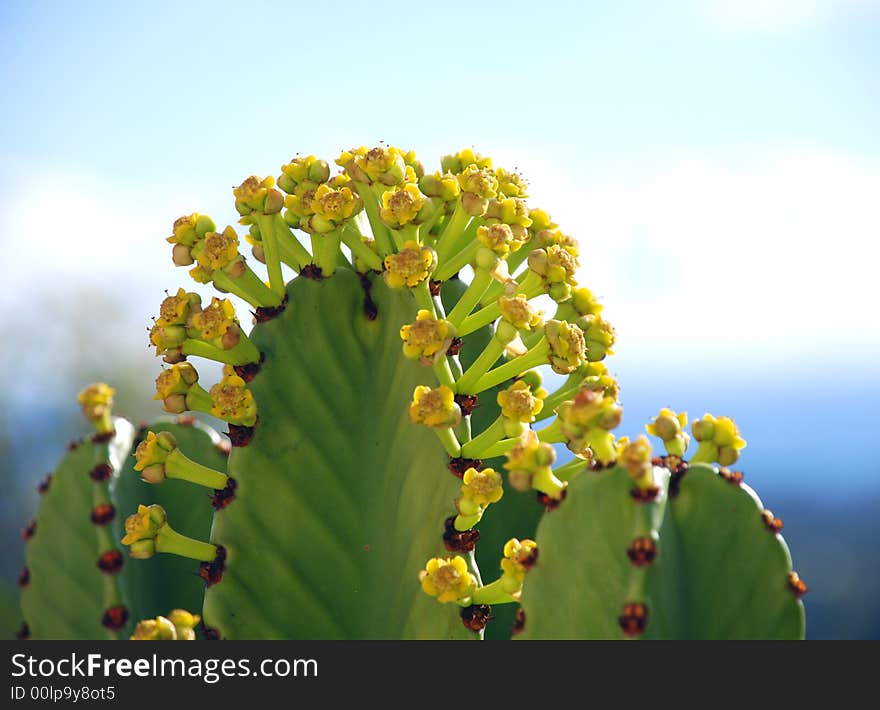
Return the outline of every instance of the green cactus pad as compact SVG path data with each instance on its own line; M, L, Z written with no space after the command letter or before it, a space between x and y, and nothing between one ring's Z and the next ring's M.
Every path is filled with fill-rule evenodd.
M199 562L174 555L160 554L146 560L127 560L120 576L120 584L133 621L164 615L176 607L200 614L204 595L204 584L198 576ZM115 539L120 540L124 534L123 524L126 516L133 513L139 504L159 504L164 508L177 531L193 538L207 540L210 534L214 510L211 504L211 490L184 481L168 479L157 485L147 484L133 468L135 461L130 455L111 491L119 513L114 523ZM226 467L226 456L220 450L221 436L211 428L198 422L180 423L173 420L161 420L150 425L149 430L156 433L163 431L173 434L180 448L191 460L223 472Z
M204 620L225 638L473 638L463 627L454 604L443 607L421 591L416 574L431 556L447 556L442 541L443 524L460 484L447 470L447 456L434 433L407 420L407 407L416 384L435 384L433 372L401 357L400 325L413 320L417 309L409 292L389 290L379 278L372 283L371 294L379 315L370 321L364 311L365 292L356 273L343 269L322 282L297 277L288 287L289 305L280 317L255 327L250 337L266 357L261 371L249 385L259 406L259 421L250 444L233 450L227 471L238 481L237 499L216 514L212 541L227 550L226 567L221 581L207 590Z
M642 601L649 611L643 639L798 639L804 636L804 609L787 584L791 562L785 542L764 525L761 503L749 487L724 480L711 465L691 465L664 505L665 480L656 503L637 503L630 494L633 485L626 469L616 468L599 473L584 472L572 480L566 501L543 519L536 534L540 552L537 566L527 574L522 601L526 619L522 639L625 638L619 621L625 602ZM627 554L639 516L651 515L654 532L659 532L656 561L648 567L634 568ZM633 598L634 575L644 574L638 598Z
M115 477L129 454L135 430L127 420L117 418L114 422L116 436L106 444L98 444L85 440L63 458L54 472L48 489L43 495L37 517L36 535L27 544L26 559L29 581L22 591L21 604L24 617L33 639L93 640L115 638L116 634L101 624L108 605L121 604L117 587L117 575L102 573L97 565L99 555L109 550L99 539L99 530L90 518L98 488L106 488L106 483L96 483L89 474L106 452Z

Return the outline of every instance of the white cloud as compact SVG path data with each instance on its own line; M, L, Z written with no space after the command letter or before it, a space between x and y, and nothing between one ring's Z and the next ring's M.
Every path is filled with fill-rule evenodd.
M711 22L725 28L741 31L773 31L804 28L822 24L836 17L853 13L866 8L880 7L878 0L695 0L698 11L708 17Z
M802 360L867 349L876 352L880 343L880 317L876 287L880 248L880 169L845 154L816 151L796 151L744 160L734 165L699 155L659 167L620 166L614 174L577 176L570 171L540 160L518 160L530 180L535 204L545 206L566 231L579 239L582 246L582 281L603 298L607 313L619 330L621 355L662 351L673 338L679 349L690 348L694 358L733 347L738 356Z

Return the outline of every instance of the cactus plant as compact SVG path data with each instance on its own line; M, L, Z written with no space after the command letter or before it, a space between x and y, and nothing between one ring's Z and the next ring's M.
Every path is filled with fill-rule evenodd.
M241 252L239 232L196 212L176 220L170 238L173 262L221 293L209 303L181 288L163 300L149 338L167 365L156 379L157 398L168 413L204 412L227 422L231 454L221 460L209 435L168 423L145 430L129 465L113 464L113 483L106 493L128 513L122 540L138 568L102 597L134 611L137 638L185 638L200 615L208 638L481 638L494 615L489 637L506 637L512 625L519 638L799 638L804 634L803 585L794 572L778 523L731 467L746 444L732 419L707 415L691 425L699 447L688 461L687 416L664 408L646 429L662 441L667 455L655 457L647 437L615 437L622 416L618 384L603 363L614 346L614 331L591 292L576 283L579 248L541 209L529 207L525 180L468 149L442 158L440 171L428 174L412 152L381 146L342 152L337 173L314 156L293 158L276 178L249 177L232 191L254 259L267 267L265 283ZM49 611L28 586L22 608L33 632L79 636L95 634L95 610L69 608L55 627L38 623ZM204 389L190 357L223 363L222 380ZM247 334L225 294L232 293L252 307L255 325ZM196 566L206 593L180 581L188 565ZM62 465L74 469L105 449L88 449ZM46 499L38 521L64 513ZM160 553L174 553L189 560L177 568ZM115 426L115 441L125 449L126 426ZM558 451L568 449L575 458L556 466ZM32 545L28 565L48 557ZM54 585L82 583L71 571Z

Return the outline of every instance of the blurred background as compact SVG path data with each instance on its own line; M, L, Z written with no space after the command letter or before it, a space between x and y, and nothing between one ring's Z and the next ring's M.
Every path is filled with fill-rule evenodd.
M196 286L172 265L164 239L178 215L195 211L235 224L231 187L250 174L274 174L297 152L334 159L342 148L381 141L415 149L431 171L441 155L471 145L505 167L518 168L531 183L532 204L543 207L582 244L582 282L602 297L619 336L615 356L607 362L623 384L624 433L636 434L661 406L735 417L749 443L740 466L767 506L783 519L796 568L811 588L805 600L810 638L879 638L880 629L880 465L873 449L880 423L880 319L876 289L880 245L880 3L875 0L700 0L672 2L496 2L390 3L56 2L5 0L0 4L0 237L4 266L0 296L0 536L0 633L8 637L19 624L16 578L24 559L20 532L36 511L36 484L63 454L66 442L84 432L74 394L97 377L117 387L117 410L137 421L160 413L151 396L159 364L147 347L147 328L166 289Z

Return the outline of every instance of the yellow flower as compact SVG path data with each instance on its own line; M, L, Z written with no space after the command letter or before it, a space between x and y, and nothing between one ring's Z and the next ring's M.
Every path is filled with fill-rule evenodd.
M739 458L739 453L747 444L746 440L742 438L734 420L728 417L716 418L707 413L703 418L695 420L692 424L692 432L695 438L700 444L697 452L691 460L695 462L706 462L715 461L724 467L734 464Z
M270 214L279 212L283 204L283 197L280 192L274 189L275 182L274 178L270 176L262 179L252 175L247 178L239 187L233 189L236 210L242 215L246 216L255 211ZM250 220L243 220L244 224Z
M209 232L201 242L194 248L192 253L198 264L204 271L209 273L226 267L238 258L238 250L239 240L235 231L230 225L222 232Z
M193 366L186 362L173 364L171 368L163 370L156 379L156 394L154 399L159 400L163 400L174 395L184 395L189 392L191 386L198 381L198 374Z
M195 242L207 233L215 230L215 226L210 217L196 213L183 216L174 221L172 231L172 235L165 240L172 244L179 244L189 247L193 246Z
M506 588L507 593L513 593L521 587L526 573L536 563L538 552L537 544L534 540L528 539L520 540L516 538L511 538L505 544L503 551L504 556L500 565L505 577L507 577L505 587L513 587L517 589L513 592Z
M528 240L527 228L532 225L532 220L527 206L524 200L513 197L506 197L490 200L486 212L486 216L517 228L517 238L523 242Z
M471 149L467 148L454 154L443 156L441 160L441 167L444 172L459 173L469 166L473 165L480 169L490 170L492 167L492 161L490 157L480 155Z
M97 423L109 415L112 408L115 390L104 383L93 383L78 393L78 402L81 406L82 412L88 421Z
M436 318L430 311L422 309L418 311L417 318L413 323L402 326L400 330L400 337L404 341L403 348L404 355L409 359L432 358L439 353L444 353L452 341L452 327L448 321Z
M201 620L200 616L181 609L174 609L167 616L168 620L174 625L177 636L177 640L195 640L195 635L194 628L198 625Z
M302 157L294 157L290 163L282 165L281 169L285 179L279 178L279 186L287 192L285 186L296 186L308 182L314 184L324 182L329 179L330 169L326 161L318 159L312 155Z
M512 297L501 296L498 300L498 305L503 318L517 329L529 331L540 326L542 323L541 313L533 308L524 294L518 294Z
M507 454L507 459L503 466L508 472L508 481L516 490L525 491L531 488L534 477L538 474L548 471L557 458L552 445L539 440L536 431L529 429L522 436L520 440Z
M145 439L138 444L135 452L136 462L134 466L134 471L142 471L150 466L164 463L171 452L177 448L176 438L168 432L160 432L158 435L149 430Z
M316 196L317 188L310 184L303 184L296 187L293 193L287 195L284 200L284 205L288 211L301 218L310 216L315 214L315 208L314 201Z
M144 540L152 540L166 521L165 509L158 505L145 506L139 505L136 513L128 517L124 523L125 535L120 542L124 545L129 545Z
M514 198L523 198L528 197L527 190L527 184L519 173L515 172L509 172L502 168L495 168L495 175L499 185L499 191L507 197Z
M329 231L354 215L362 206L360 199L349 187L334 188L326 184L321 184L315 192L311 204L314 214L327 222L326 229L318 228L318 231Z
M385 268L383 275L388 286L392 288L400 288L404 286L414 287L428 278L435 265L435 254L429 247L422 247L412 239L405 243L403 248L399 253L386 255L384 262Z
M442 385L434 389L421 385L415 388L412 402L409 408L409 417L415 423L420 423L430 427L444 428L457 426L461 419L461 411L454 398L454 394L449 387Z
M177 292L174 296L167 296L160 305L159 314L156 324L163 327L181 325L185 325L188 321L191 310L196 309L200 306L201 300L200 295L193 293L187 293L183 288L179 288Z
M512 251L516 251L521 247L523 242L516 239L512 230L508 224L500 223L496 223L489 225L482 225L477 230L477 238L481 244L491 250L501 258L507 257Z
M466 470L463 476L461 490L461 496L479 507L485 507L492 503L496 503L503 497L503 490L501 477L493 468L485 468L479 471L472 467Z
M596 301L591 291L583 286L572 290L571 304L579 315L597 315L603 310L603 306Z
M406 164L402 152L397 148L390 146L378 146L354 157L355 166L368 178L370 183L378 182L387 185L395 185L400 183L406 175Z
M415 220L428 200L414 183L408 183L400 187L385 191L382 195L382 206L380 212L381 219L392 228L399 228Z
M211 409L210 414L233 424L250 427L256 424L257 406L252 393L247 387L243 379L237 375L231 367L226 366L221 380L210 389Z
M598 315L583 315L576 321L583 332L586 343L586 356L589 361L600 361L613 352L611 348L614 344L616 335L613 326Z
M428 561L425 568L419 572L419 579L424 592L437 598L440 603L458 602L463 604L468 601L476 586L476 579L469 572L465 559L459 555L452 558L433 558Z
M213 297L211 304L202 310L193 314L191 320L190 337L209 341L223 336L236 324L234 305L227 299Z
M650 434L656 436L662 440L668 453L675 456L683 457L691 439L684 430L687 425L687 412L676 413L669 408L662 408L659 413L650 424L646 425L646 431Z
M132 635L129 640L165 641L163 640L178 640L176 628L170 620L163 616L159 616L154 619L148 619L138 622Z
M543 400L533 392L526 382L522 380L517 380L506 389L497 393L497 402L501 410L502 416L513 421L525 423L532 423L543 408Z
M488 169L482 169L475 164L470 164L461 171L457 177L461 191L473 194L484 199L495 197L497 193L498 182L494 174Z
M559 374L569 374L579 367L584 361L586 353L586 344L583 333L578 326L564 321L550 320L545 323L544 332L550 348L549 363L554 371Z
M419 179L418 185L422 193L427 196L437 198L444 201L450 201L456 198L460 193L460 187L457 178L451 173L444 173L436 172L433 174L425 175Z

